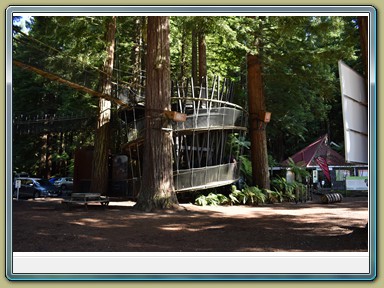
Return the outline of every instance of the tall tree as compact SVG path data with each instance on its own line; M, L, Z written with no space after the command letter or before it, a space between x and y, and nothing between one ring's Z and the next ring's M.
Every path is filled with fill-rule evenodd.
M261 68L260 57L257 55L247 54L248 76L248 88L250 124L251 149L252 175L253 184L259 187L268 189L270 188L269 173L268 159L265 124L261 118L263 111L266 111L265 101L263 91L263 85Z
M135 21L136 30L135 31L135 35L134 52L133 80L133 86L137 94L140 95L141 93L142 63L142 47L143 43L142 34L142 30L144 26L144 17L140 16L138 16Z
M266 107L274 114L267 130L268 152L278 161L283 160L322 134L330 127L333 141L342 145L343 135L339 85L337 70L337 60L341 59L358 72L363 74L363 62L361 58L358 18L340 16L310 17L271 16L266 18L263 27L263 50L262 67ZM105 17L74 16L35 16L30 22L28 34L33 38L17 35L20 41L14 41L14 57L95 90L99 83L98 68L102 67L106 56L104 35L105 31ZM247 100L245 79L247 74L245 55L251 51L249 38L257 28L254 19L236 16L226 17L202 17L174 16L172 20L171 30L172 79L192 77L192 61L191 31L197 35L200 29L205 29L207 52L207 65L209 73L235 80L235 102L242 105ZM98 99L16 67L13 71L13 114L34 117L49 114L95 115L98 110ZM119 81L135 82L133 68L136 61L138 32L137 17L121 17L118 22L116 50ZM35 174L39 174L39 167L43 168L41 153L42 134L14 135L14 167ZM95 121L93 117L82 124L82 130L73 131L73 140L62 154L52 147L47 147L52 155L52 170L66 151L73 166L73 151L79 147L93 144ZM53 134L49 146L56 145L54 139L58 136ZM114 152L119 152L120 145L116 142ZM143 32L143 43L147 42ZM242 79L240 88L237 80ZM142 31L147 29L141 23ZM142 67L146 63L142 57ZM116 137L109 137L115 142Z
M192 65L192 75L193 81L195 84L195 86L199 82L197 78L198 73L197 72L197 60L198 56L197 41L197 34L196 30L193 30L192 33L192 59L191 57Z
M164 110L170 110L170 62L169 17L160 16L158 17L148 17L147 32L146 92L145 107L146 105L145 120L145 140L143 162L143 183L135 207L140 210L149 211L156 209L170 208L179 205L174 188L173 178L172 155L172 136L168 121L164 116Z
M264 95L263 86L262 69L260 53L261 47L261 27L259 27L259 31L256 31L254 46L255 44L254 51L247 54L248 78L248 90L250 123L251 151L252 172L253 184L261 188L270 189L268 158L265 126L264 119L259 119L262 117L262 113L266 111L265 99Z
M364 67L364 75L366 83L367 85L368 81L368 54L368 17L366 16L359 16L358 19L359 30L361 46L361 51Z
M110 141L109 133L111 114L111 101L101 98L99 100L99 110L98 123L96 132L94 149L92 167L91 192L98 193L105 195L107 193L108 185L108 167L109 145L109 139ZM101 92L104 94L111 95L112 89L111 81L113 69L115 44L116 20L116 16L114 16L106 22L107 28L106 36L107 50L107 56L104 65L103 73L101 75Z
M203 80L207 75L207 54L206 49L207 51L206 42L206 36L204 31L202 31L199 33L198 40L199 68L199 84L201 85Z

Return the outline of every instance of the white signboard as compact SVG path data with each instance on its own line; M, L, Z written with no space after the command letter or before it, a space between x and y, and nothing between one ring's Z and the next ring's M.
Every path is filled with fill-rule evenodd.
M313 170L313 183L318 183L318 171L317 170Z
M360 177L348 176L350 177L346 177L346 190L355 190L368 191L368 177Z
M21 180L16 180L15 183L15 188L21 188Z
M367 89L365 83L364 78L340 60L339 62L339 68L341 91L343 116L345 149L345 158L347 162L360 163L368 164L368 104Z

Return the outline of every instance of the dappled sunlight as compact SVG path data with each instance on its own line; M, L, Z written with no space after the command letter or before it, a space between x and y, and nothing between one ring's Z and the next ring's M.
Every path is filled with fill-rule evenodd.
M82 219L78 219L74 221L70 221L68 222L69 224L83 226L88 227L92 227L100 229L104 229L123 228L128 228L129 224L114 223L110 218L110 220L106 219L96 219L88 218L84 218Z
M81 235L77 235L77 238L80 239L84 239L88 241L106 241L107 239L108 238L104 238L99 236L97 236L83 235L85 234Z
M34 215L29 219L34 220L43 220L47 217L44 215Z
M287 251L293 252L306 251L366 251L367 237L364 230L368 217L367 202L339 203L344 205L332 205L283 203L281 204L253 206L206 206L202 207L191 204L181 204L178 210L160 210L149 213L134 210L132 202L111 202L110 206L104 208L99 205L89 205L88 209L82 206L68 210L57 201L48 203L34 202L20 202L15 204L13 211L13 242L14 251L83 251L162 252L252 252ZM42 206L48 209L34 209ZM359 236L354 240L357 231Z
M299 231L301 235L305 235L309 236L314 234L315 233L316 235L333 236L344 235L353 232L353 231L354 230L341 227L319 227L315 229L315 230L303 228L294 228L293 230Z
M78 221L73 221L69 222L70 224L81 225L86 225L97 224L101 222L101 220L97 219L86 218L82 219Z
M320 226L316 223L313 223L313 228L303 227L290 227L292 233L302 236L311 236L315 235L320 236L336 236L348 234L352 232L353 230L349 227L342 227L329 225L324 227ZM271 230L275 230L272 232L276 233L280 233L280 232L279 228L274 228L276 227L270 228L266 227L265 229L266 231ZM283 231L283 229L280 230Z
M195 225L197 224L190 225L170 224L168 225L164 225L159 227L159 229L166 231L181 231L196 232L200 232L208 230L220 229L224 229L226 226L222 224L223 225Z
M164 227L160 227L160 229L167 231L180 231L186 229L184 228L180 225L178 225L172 226L170 225L166 227L162 226Z

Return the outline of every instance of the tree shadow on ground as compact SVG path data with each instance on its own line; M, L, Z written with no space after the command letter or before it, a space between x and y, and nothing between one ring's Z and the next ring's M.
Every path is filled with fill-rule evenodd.
M14 201L13 206L13 224L12 231L13 251L36 252L189 252L268 252L276 251L299 252L367 251L368 232L364 228L365 219L351 218L347 219L341 214L339 215L333 211L346 209L331 208L332 212L316 213L312 215L288 214L273 212L284 208L273 206L265 214L266 206L261 209L244 209L245 214L226 214L221 211L190 206L175 211L171 210L147 213L137 211L133 207L116 204L105 208L100 205L89 205L88 210L83 206L67 209L57 201Z

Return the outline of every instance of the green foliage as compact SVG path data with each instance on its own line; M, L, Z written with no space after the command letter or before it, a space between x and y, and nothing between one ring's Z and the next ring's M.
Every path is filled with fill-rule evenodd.
M238 190L236 186L234 185L232 185L231 188L231 194L230 192L229 197L231 205L241 204L240 203L240 202L242 191Z
M229 203L229 200L225 195L221 194L217 194L210 192L207 196L203 195L201 195L195 199L195 205L202 206L213 206L224 205Z
M256 205L265 203L266 199L266 195L262 192L262 190L255 186L251 186L249 187L245 187L243 190L243 194L244 196L242 200L243 204L245 204Z
M235 194L237 193L232 193L228 196L230 205L235 205L239 203L239 201Z
M295 174L295 178L298 182L302 182L302 179L310 176L310 174L305 168L303 163L295 163L292 158L289 157L288 160L289 169Z
M307 186L297 181L289 184L284 177L276 176L271 181L272 190L266 189L261 189L255 186L246 186L244 189L240 190L234 185L231 186L230 194L226 196L222 194L211 192L206 196L202 195L195 199L195 205L204 206L233 205L248 205L252 206L266 203L270 204L295 201L307 199Z
M200 206L207 206L208 204L207 197L203 195L200 195L200 196L196 198L194 204Z
M283 200L287 201L291 201L296 199L295 192L295 190L297 186L296 182L292 183L288 183L286 179L286 178L278 176L274 177L271 181L271 186L274 190L275 192L280 193Z
M296 201L302 200L307 198L307 189L305 185L301 183L297 182L294 183L295 193L295 197Z
M278 161L274 159L272 155L268 154L268 163L269 167L273 168L274 167L278 166Z
M262 190L257 187L253 186L248 186L241 190L237 190L235 186L232 186L232 191L230 195L230 199L237 199L237 201L232 201L233 204L240 203L238 204L249 205L255 205L264 203L266 199L266 197Z
M240 171L244 178L247 183L252 183L252 164L247 154L243 154L245 149L247 152L250 148L250 141L245 137L239 137L239 133L233 133L229 135L227 143L226 148L228 155L233 155L234 159L239 159L240 163Z
M202 206L207 206L230 205L236 205L240 204L245 205L251 205L251 206L265 203L267 200L271 201L277 201L281 202L281 198L279 193L272 191L263 191L257 187L253 186L248 186L241 190L241 191L237 189L235 185L231 185L231 192L228 197L224 195L219 193L215 193L211 192L207 196L201 195L195 199L195 205ZM276 202L269 202L274 203Z
M232 154L236 158L238 158L241 153L242 150L244 149L249 150L251 145L250 141L243 136L239 136L239 134L237 133L233 133L229 135L227 145L227 152Z
M289 184L288 184L286 179L285 178L278 175L272 179L270 183L272 188L273 188L277 191L286 191Z
M252 164L248 156L246 155L241 155L239 158L241 163L240 170L245 179L246 183L251 183L252 181Z
M207 66L209 74L213 74L236 81L234 89L236 102L242 105L247 102L247 70L245 55L250 52L259 54L262 60L264 88L267 110L272 112L271 122L267 126L269 161L271 167L331 128L333 141L343 145L343 132L337 62L340 58L359 73L363 71L358 25L355 17L337 16L273 16L253 17L223 16L211 17L171 16L171 78L181 80L191 76L192 58L192 31L205 34L207 46ZM28 23L29 35L43 44L42 46L31 39L25 39L35 48L27 47L13 40L15 59L30 61L58 75L96 89L99 78L99 70L105 58L105 43L104 39L106 16L36 16ZM13 115L92 113L96 115L97 99L16 67L13 71ZM137 59L143 60L146 40L145 16L117 17L115 80L131 82L138 77L131 68L138 66L142 70L144 61L137 63ZM15 169L38 171L41 159L40 135L35 137L14 137ZM54 159L70 162L75 148L93 142L94 122L90 121L84 129L73 137L73 141L65 147L65 151L54 150ZM249 184L252 174L249 158L240 152L249 148L249 141L232 136L227 144L241 161L241 170ZM68 158L60 157L65 152Z
M352 17L271 17L269 24L273 23L274 29L269 31L263 38L264 45L263 54L265 92L268 110L273 112L271 122L268 126L268 135L272 140L269 146L269 152L277 159L282 160L296 152L302 146L327 131L327 124L331 125L334 137L343 140L340 128L341 123L340 118L336 119L332 115L341 115L335 111L331 111L333 106L340 104L337 61L343 59L355 66L360 54L358 30Z
M286 191L282 194L283 196L284 201L287 201L288 202L296 200L296 197L293 191L293 189L291 189Z
M266 202L269 203L273 204L274 203L280 203L284 201L284 197L283 192L269 190L267 189L263 189L263 192L266 196Z

